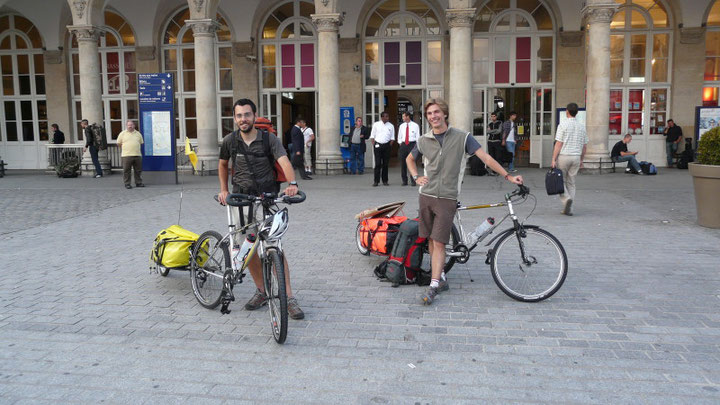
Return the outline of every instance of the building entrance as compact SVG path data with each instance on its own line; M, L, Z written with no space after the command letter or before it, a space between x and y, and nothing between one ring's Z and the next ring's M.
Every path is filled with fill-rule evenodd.
M380 120L380 114L384 111L389 113L389 122L394 125L396 136L396 140L398 139L397 132L402 121L402 112L410 112L412 115L412 120L420 126L422 133L425 129L425 124L422 111L424 99L424 91L417 89L404 89L400 90L374 90L366 92L366 110L367 112L365 120L367 126L371 128L373 123ZM400 164L397 158L398 154L398 143L396 142L392 147L390 165L393 166Z
M488 100L490 111L497 113L499 120L505 121L509 119L509 114L513 111L517 113L517 117L515 121L517 125L515 159L515 166L520 167L526 167L530 165L530 155L531 145L530 138L532 115L531 88L498 88L494 89L489 92L490 96Z

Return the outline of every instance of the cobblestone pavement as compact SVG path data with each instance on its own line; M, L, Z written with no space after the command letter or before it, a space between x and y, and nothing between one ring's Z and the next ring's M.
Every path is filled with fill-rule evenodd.
M371 175L325 177L300 183L309 196L306 203L290 207L291 225L284 244L292 267L294 290L307 315L305 321L291 321L287 343L281 346L272 341L266 309L250 313L241 307L252 293L251 282L239 286L229 316L199 307L191 291L188 273L175 271L165 278L148 271L148 254L156 232L178 221L179 186L153 186L125 191L120 177L60 179L50 176L11 173L0 181L0 262L6 268L0 290L0 403L316 403L621 403L720 403L720 231L697 227L691 179L687 171L665 170L653 177L613 174L579 177L574 217L561 216L559 200L543 193L544 170L522 170L539 203L529 223L541 225L557 236L567 249L570 267L567 282L554 298L533 304L512 301L498 290L480 254L449 272L450 289L431 307L420 306L418 286L392 287L375 279L371 270L381 259L361 256L354 247L355 212L394 200L407 200L406 214L415 215L418 196L413 188L400 186L398 170L391 170L391 186L373 188ZM217 189L217 179L186 176L180 224L199 233L208 229L224 231L225 211L210 198ZM513 186L491 177L466 177L463 202L499 201ZM469 212L465 220L478 224L489 211L501 217L501 209ZM531 206L519 205L520 215L529 213Z

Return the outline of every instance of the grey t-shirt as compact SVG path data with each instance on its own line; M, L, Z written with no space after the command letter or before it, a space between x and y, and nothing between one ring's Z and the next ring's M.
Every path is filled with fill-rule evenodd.
M465 150L467 154L471 155L475 153L481 146L477 140L472 136L467 136L465 144ZM417 143L411 152L413 157L417 161L421 159L422 155L418 149ZM443 143L446 132L439 134L434 134L435 138L439 141L441 148Z
M358 144L359 144L362 142L361 135L361 128L355 127L354 127L351 143Z
M276 185L273 165L265 154L262 138L263 131L258 131L256 139L249 144L245 144L246 150L250 153L246 158L244 154L236 154L232 177L233 192L251 193L258 192L276 192ZM223 139L218 159L232 161L233 136L236 136L235 147L237 153L241 147L240 143L244 142L239 134L233 133L226 135ZM286 151L278 137L269 133L268 140L273 163L283 156L286 156ZM248 165L248 160L252 166L252 171ZM258 185L262 190L256 190ZM256 174L253 180L252 173Z

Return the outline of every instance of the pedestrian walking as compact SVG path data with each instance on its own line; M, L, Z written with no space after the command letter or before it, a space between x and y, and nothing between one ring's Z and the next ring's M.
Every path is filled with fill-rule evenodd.
M578 111L578 105L574 103L567 104L566 115L568 119L562 122L557 128L551 166L553 168L558 168L563 172L564 188L564 193L560 195L560 199L563 204L563 208L562 213L569 216L573 216L573 203L575 198L576 186L575 182L578 172L581 167L586 151L588 140L587 134L584 128L575 118Z

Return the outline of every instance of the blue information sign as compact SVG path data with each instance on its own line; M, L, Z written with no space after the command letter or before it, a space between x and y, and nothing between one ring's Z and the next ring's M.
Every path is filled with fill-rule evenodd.
M340 135L347 135L351 134L351 131L354 126L354 107L340 107Z
M174 98L174 82L172 73L152 73L150 74L138 74L138 85L140 130L144 138L144 144L142 149L143 157L143 171L161 171L176 172L176 155Z

